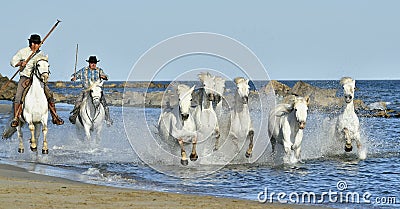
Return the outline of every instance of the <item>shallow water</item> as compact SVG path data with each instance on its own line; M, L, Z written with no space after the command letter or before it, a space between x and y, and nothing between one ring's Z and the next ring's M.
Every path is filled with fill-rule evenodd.
M316 112L309 114L304 136L302 153L303 163L284 165L277 163L270 153L271 147L254 147L257 149L249 161L241 152L231 165L225 165L226 160L220 156L203 160L208 152L205 148L198 148L202 154L197 162L192 162L186 167L180 165L178 152L166 155L161 150L172 151L178 146L167 147L161 144L156 149L153 144L161 143L157 138L155 125L158 119L160 109L127 108L111 107L111 112L115 122L111 128L105 126L100 142L85 142L76 138L75 127L70 123L60 126L49 125L49 156L30 152L26 141L24 154L17 153L18 141L15 136L10 140L2 141L0 147L0 162L11 164L26 168L32 172L67 178L90 183L136 189L155 190L248 199L258 201L258 199L277 202L316 204L341 208L389 208L400 207L400 148L400 119L396 118L387 119L381 118L360 118L363 142L367 150L367 160L358 160L354 151L347 154L342 151L342 145L335 144L330 138L330 130L333 123L329 114ZM254 112L251 117L256 118L255 127L260 145L267 142L264 126L256 126L264 121L259 118L260 113ZM398 106L398 94L371 97L364 94L359 97L367 97L372 101L384 100ZM61 116L66 119L73 106L65 104L57 104ZM359 199L345 201L348 194L359 195ZM315 194L315 201L300 198L304 195ZM1 124L5 124L8 116L0 115ZM29 132L26 127L24 131L25 139L29 138ZM225 146L228 151L231 147L227 141ZM378 203L379 200L392 203ZM285 195L279 199L278 193ZM247 147L247 142L242 145Z

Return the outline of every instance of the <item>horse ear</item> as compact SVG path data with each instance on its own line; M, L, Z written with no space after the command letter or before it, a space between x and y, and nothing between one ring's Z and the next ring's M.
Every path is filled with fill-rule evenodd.
M307 105L308 107L310 103L310 98L311 97L307 96L305 98Z

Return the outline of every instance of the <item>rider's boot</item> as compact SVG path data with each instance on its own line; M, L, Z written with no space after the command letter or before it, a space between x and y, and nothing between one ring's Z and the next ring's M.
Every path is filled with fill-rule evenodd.
M11 123L11 127L17 127L19 124L19 117L22 111L22 105L19 103L14 103L14 117Z
M105 118L107 126L110 127L113 123L113 121L110 117L109 109L108 106L106 106L104 107L105 113Z
M75 106L73 110L69 113L73 114L69 116L69 121L73 124L77 123L76 122L77 115L79 114L79 110L80 110L79 106Z
M49 106L48 104L52 118L52 123L57 125L61 125L64 124L64 121L58 116L56 112L55 103L51 102L49 102Z

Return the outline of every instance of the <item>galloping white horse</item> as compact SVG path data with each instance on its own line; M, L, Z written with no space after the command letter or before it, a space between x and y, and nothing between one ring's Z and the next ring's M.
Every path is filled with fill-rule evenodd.
M28 91L27 91L23 105L22 116L21 114L19 126L16 126L19 140L19 145L18 152L23 153L24 151L22 128L23 121L27 122L31 133L30 146L31 151L37 151L37 141L40 135L40 127L42 126L43 137L43 141L42 154L48 154L47 134L48 128L47 129L48 111L48 104L47 99L44 92L44 85L48 80L50 71L49 70L48 56L41 55L33 58L35 59L34 66L35 66L32 75L31 84Z
M218 121L216 113L213 107L213 103L215 96L215 92L216 94L215 88L214 77L208 73L200 73L198 76L203 86L200 90L200 100L199 104L195 109L195 119L197 130L198 139L200 142L205 141L210 138L215 138L214 150L218 150L220 134Z
M250 117L250 113L248 105L249 89L250 88L248 84L249 80L241 77L233 79L237 87L234 97L234 104L233 109L231 114L230 129L228 137L231 138L238 148L238 140L245 139L249 139L249 146L245 154L248 159L251 156L253 148L253 144L254 130L252 122Z
M184 84L179 84L176 89L178 96L179 101L177 105L173 107L164 110L160 115L158 122L158 128L159 134L162 139L166 141L171 140L177 140L180 146L181 150L181 165L188 165L187 155L184 146L184 142L192 142L192 151L190 155L191 161L195 161L199 158L196 152L197 137L196 134L196 127L191 108L191 103L194 86L190 88L190 87Z
M342 85L344 93L344 99L345 101L344 106L344 110L337 119L335 131L335 135L338 140L345 140L345 151L348 152L352 151L352 140L355 140L356 142L359 154L362 146L360 138L360 131L359 120L354 110L354 103L353 103L355 87L355 80L349 77L344 77L340 80L340 84Z
M268 133L270 137L270 141L272 146L272 152L275 153L275 147L277 142L283 144L285 153L288 160L289 158L290 150L294 150L296 159L297 161L300 160L301 147L301 143L303 138L303 129L305 128L309 101L309 98L297 97L293 96L289 102L290 103L286 103L278 104L270 113L268 123Z
M102 127L105 116L105 112L103 106L100 101L102 94L102 89L103 81L97 81L92 83L90 87L85 90L85 96L82 101L78 116L78 120L76 124L78 136L81 132L82 127L85 133L86 139L89 140L91 139L91 132L96 131L96 139L98 143L100 139Z

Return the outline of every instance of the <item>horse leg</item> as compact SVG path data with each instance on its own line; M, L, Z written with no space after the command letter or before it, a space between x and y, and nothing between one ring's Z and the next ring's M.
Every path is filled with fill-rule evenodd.
M24 153L23 137L23 135L22 131L21 126L17 126L17 132L19 141L19 145L18 152L20 153Z
M47 124L43 124L42 133L43 131L43 143L42 154L48 154L48 148L47 137L48 127L47 129Z
M275 153L276 139L272 136L271 135L270 141L272 149L272 153Z
M89 126L85 126L84 128L86 137L86 140L90 141L90 136L91 138L90 133L90 127Z
M219 142L220 136L219 127L217 127L214 132L215 138L216 140L214 146L214 151L218 150L219 146Z
M347 152L351 152L352 150L352 143L349 131L347 128L343 128L343 131L346 142L345 147L345 151Z
M188 162L186 154L184 147L184 143L182 138L179 138L178 141L179 144L181 149L181 164L186 166L187 164L188 166Z
M301 145L297 147L295 148L297 149L294 149L296 159L301 162L303 161L300 160L301 156Z
M192 161L196 161L198 158L198 156L196 152L197 138L198 137L194 137L192 141L192 150L190 156L190 160Z
M291 150L294 150L295 151L295 155L297 160L300 160L300 156L301 144L303 137L303 130L301 129L299 129L295 137L295 141L293 145L291 146Z
M250 142L249 141L249 146L246 152L245 156L248 158L251 156L253 148L253 144L254 130L250 130L248 133L247 138Z
M37 145L35 135L35 125L32 123L29 124L29 129L31 133L30 147L31 151L36 152L37 150Z

